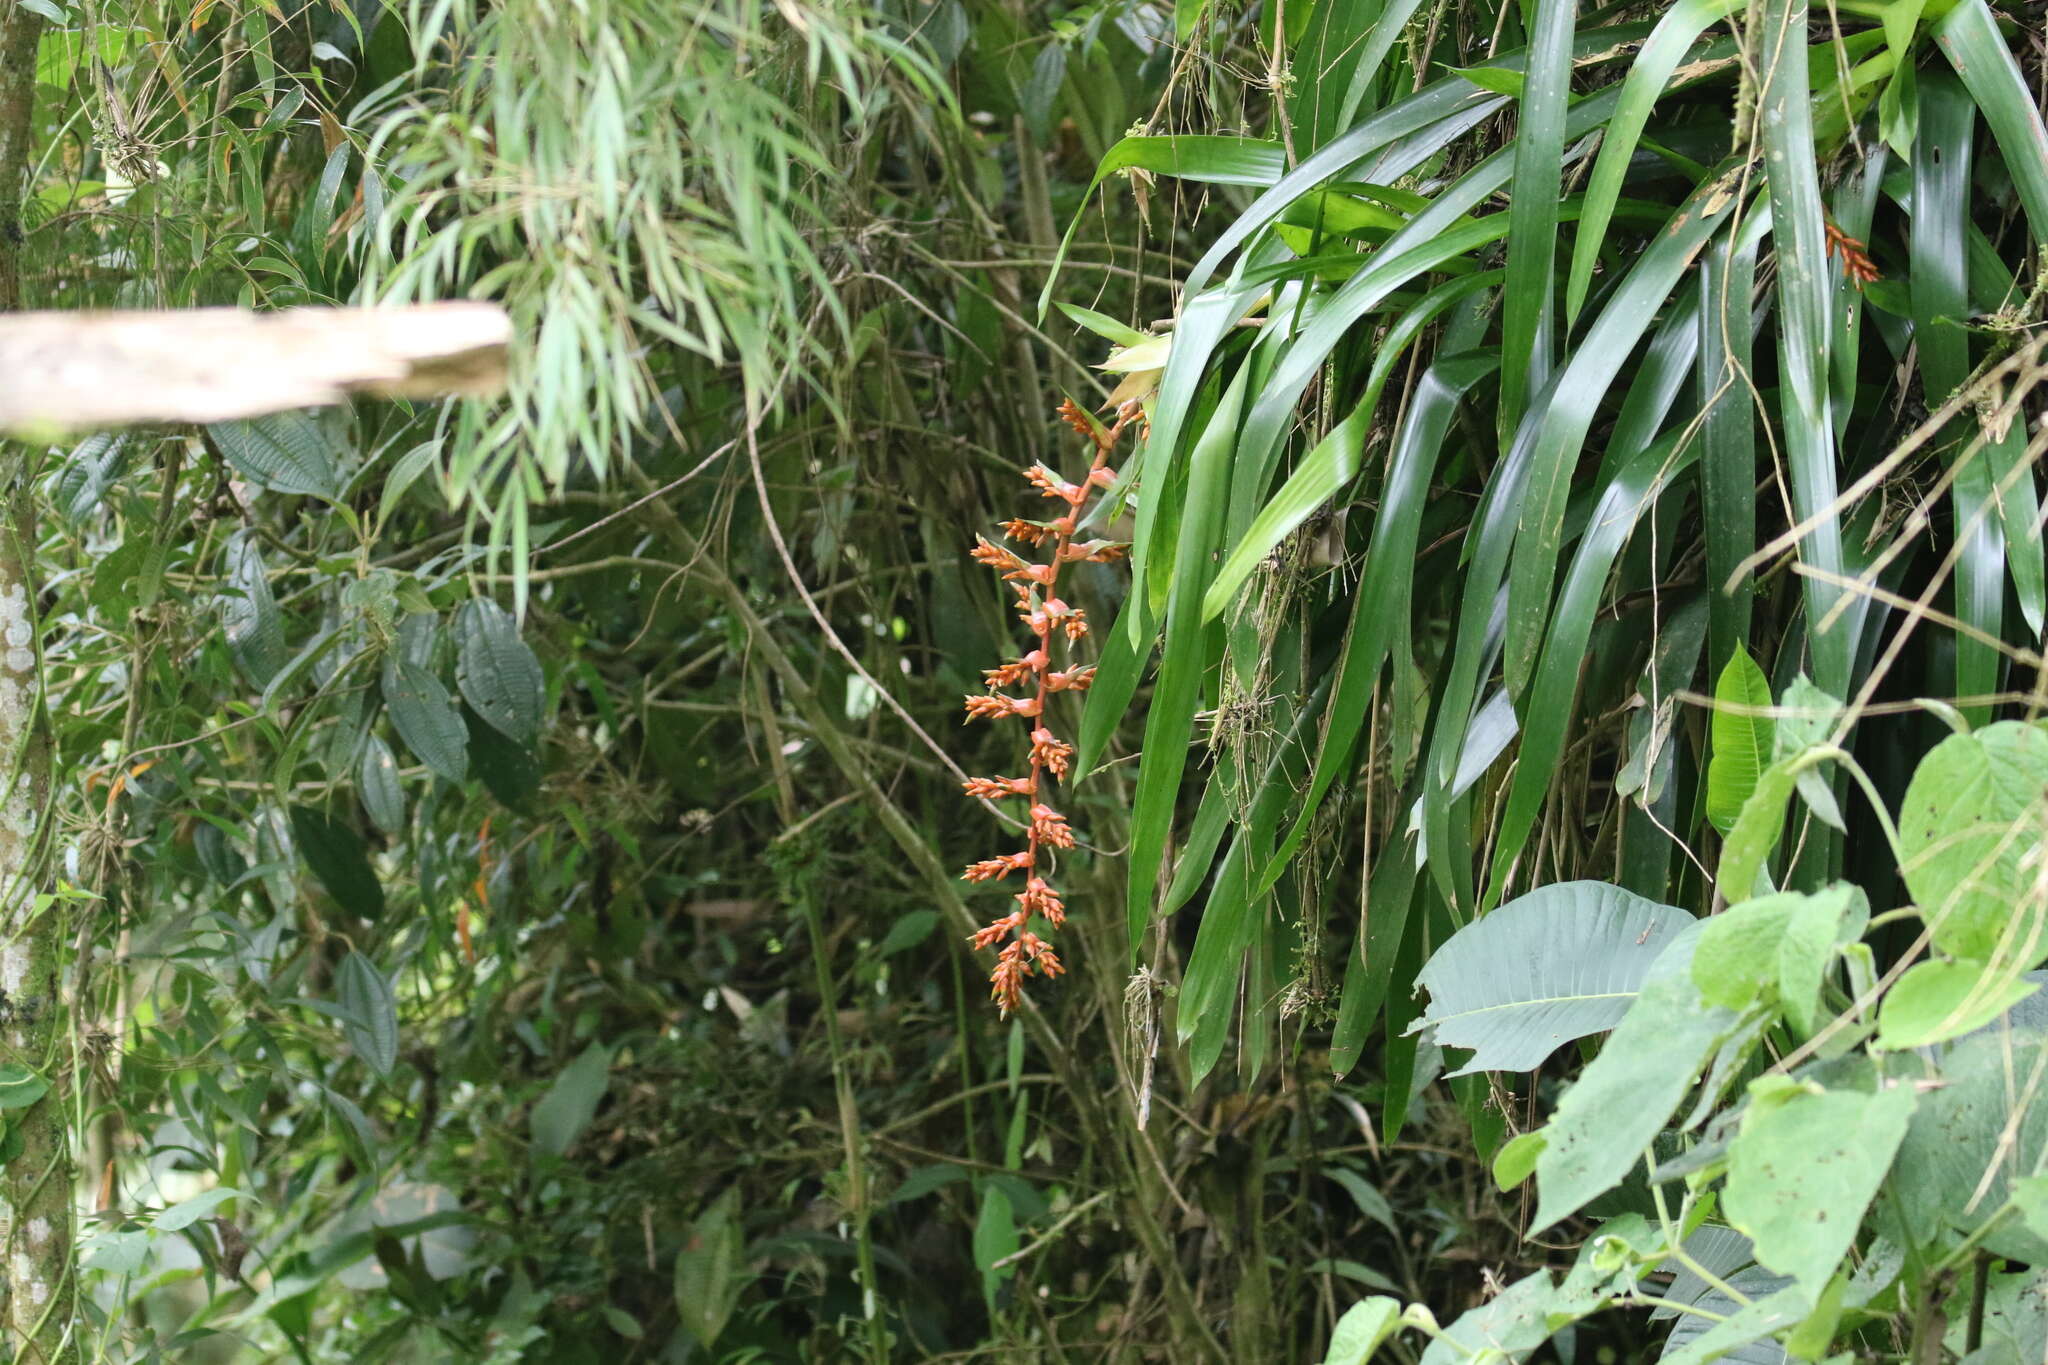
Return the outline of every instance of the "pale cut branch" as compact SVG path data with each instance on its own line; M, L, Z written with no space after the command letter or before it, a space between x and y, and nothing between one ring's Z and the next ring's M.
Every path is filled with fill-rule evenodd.
M206 423L337 402L350 393L396 398L488 394L503 386L510 324L503 310L489 303L450 302L386 308L300 309L261 315L231 308L152 312L26 313L0 318L0 433L33 436L147 423Z

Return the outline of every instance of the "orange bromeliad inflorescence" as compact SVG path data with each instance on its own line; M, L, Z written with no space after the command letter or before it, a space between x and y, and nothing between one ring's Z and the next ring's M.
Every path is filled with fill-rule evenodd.
M1882 279L1882 274L1863 242L1847 233L1831 220L1824 220L1825 256L1839 256L1845 275L1859 291L1864 285Z
M1035 646L1019 658L984 672L990 691L964 699L969 719L1021 718L1029 722L1029 772L1021 777L970 778L963 786L968 796L988 800L1023 798L1028 801L1027 847L1017 852L974 862L962 874L965 881L983 882L1024 873L1025 889L1014 896L1016 908L975 933L971 942L978 949L1001 945L991 977L993 998L1006 1016L1020 1004L1023 979L1034 972L1050 978L1065 970L1053 947L1028 927L1034 915L1056 930L1065 920L1064 901L1047 879L1049 850L1073 848L1076 838L1064 815L1048 803L1050 781L1066 778L1073 749L1045 726L1047 698L1058 691L1087 691L1095 673L1092 666L1054 667L1055 642L1063 636L1069 647L1088 633L1085 615L1056 594L1063 566L1077 562L1111 562L1124 556L1127 546L1102 540L1075 541L1090 498L1116 481L1107 459L1129 424L1143 419L1136 401L1123 405L1113 426L1104 428L1068 399L1058 410L1063 420L1095 447L1091 466L1080 483L1069 483L1041 463L1033 466L1024 477L1047 498L1066 504L1064 513L1048 522L1014 518L1003 525L1007 539L1036 550L1051 549L1047 559L1029 559L980 537L970 554L977 562L996 570L1017 592L1019 617L1036 638ZM1029 695L1012 695L996 689L1033 685Z

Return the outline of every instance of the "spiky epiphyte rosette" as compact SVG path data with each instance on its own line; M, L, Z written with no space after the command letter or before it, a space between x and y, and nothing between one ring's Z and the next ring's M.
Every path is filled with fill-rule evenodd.
M1069 399L1058 409L1063 420L1093 445L1093 462L1080 483L1069 483L1040 462L1024 475L1045 497L1065 504L1064 513L1049 521L1014 519L1004 524L1005 537L1049 556L1032 560L979 536L972 557L997 571L1017 591L1019 616L1035 638L1035 646L1019 658L984 673L991 691L965 698L969 719L1016 717L1027 724L1029 769L1023 777L970 778L963 786L969 796L993 800L1016 798L1028 803L1025 849L972 863L963 874L965 881L990 881L1022 872L1025 888L1014 896L1017 908L982 928L971 940L977 949L1001 944L991 977L993 997L1006 1016L1020 1004L1023 979L1034 972L1052 978L1064 970L1054 948L1030 927L1035 917L1054 930L1065 921L1064 901L1049 879L1052 850L1074 847L1075 837L1064 816L1050 804L1052 781L1066 777L1073 749L1049 728L1048 701L1053 692L1087 690L1095 670L1090 666L1056 666L1056 659L1088 632L1084 614L1057 595L1063 566L1079 561L1110 562L1126 553L1124 544L1075 538L1090 498L1116 480L1107 458L1128 425L1142 416L1136 401L1121 407L1114 425L1104 428ZM1028 696L1006 692L1027 683Z

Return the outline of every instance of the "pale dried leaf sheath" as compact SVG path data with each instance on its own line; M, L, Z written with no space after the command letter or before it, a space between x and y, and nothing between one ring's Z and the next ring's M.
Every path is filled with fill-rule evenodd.
M206 423L337 402L352 392L393 398L492 393L503 385L510 323L502 309L487 303L451 302L387 308L291 310L263 315L227 308L168 312L26 313L0 319L0 432L38 434L154 422Z

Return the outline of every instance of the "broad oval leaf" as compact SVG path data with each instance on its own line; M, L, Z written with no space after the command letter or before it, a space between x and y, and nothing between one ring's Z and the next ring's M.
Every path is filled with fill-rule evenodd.
M218 1186L162 1210L151 1221L156 1230L167 1232L181 1230L212 1214L215 1209L230 1199L247 1197L235 1188Z
M538 736L545 697L545 682L540 664L532 649L519 637L516 619L495 602L479 598L466 603L457 614L455 624L458 645L457 682L460 693L477 714L510 738L528 745Z
M352 829L315 808L295 804L290 811L293 838L302 857L321 884L345 909L366 919L380 918L386 906L381 886L368 860L363 843Z
M534 1148L545 1154L558 1157L566 1153L594 1117L598 1103L608 1087L610 1055L602 1043L593 1042L557 1076L545 1095L535 1105L529 1119Z
M340 479L329 441L314 418L300 412L289 411L254 418L213 424L207 429L222 456L247 480L274 492L316 496L331 502L339 500Z
M1431 958L1417 978L1431 993L1429 1008L1410 1030L1431 1026L1440 1045L1473 1049L1470 1062L1450 1076L1485 1070L1532 1071L1563 1043L1615 1027L1625 1015L1661 950L1695 920L1684 910L1656 903L1608 883L1581 881L1545 887L1513 901L1458 931Z
M467 773L467 738L463 721L447 691L438 678L419 663L394 653L387 657L383 677L383 691L395 727L405 743L435 773L451 781L461 781Z
M1773 704L1767 679L1745 650L1737 647L1717 681L1711 727L1712 750L1708 771L1707 814L1713 825L1725 835L1732 829L1765 769L1773 760L1775 727L1772 717L1756 712Z
M1944 1049L1929 1067L1928 1080L1938 1082L1922 1092L1888 1182L1887 1195L1875 1208L1888 1238L1922 1253L1946 1251L1967 1236L1982 1234L1982 1247L1993 1255L2040 1264L2048 1260L2048 1241L2032 1232L2023 1219L2001 1216L2016 1184L2038 1168L2048 1151L2048 1104L2016 1103L2015 1076L2022 1085L2041 1063L2045 1038L1994 1028ZM1982 1225L1996 1218L1996 1226L1986 1233Z
M1365 1365L1381 1344L1399 1328L1403 1306L1397 1299L1375 1294L1355 1304L1337 1321L1322 1365Z
M489 724L469 705L459 707L468 738L468 752L471 772L497 800L512 810L525 811L533 795L538 791L542 776L542 765L529 746L514 740Z
M1792 1278L1818 1297L1855 1241L1862 1219L1906 1133L1915 1108L1915 1090L1903 1082L1870 1094L1838 1089L1821 1094L1798 1093L1776 1104L1754 1099L1739 1136L1733 1141L1723 1207L1731 1224L1751 1238L1759 1264Z
M387 977L358 952L350 951L338 970L336 982L339 1002L349 1017L343 1026L352 1050L381 1076L389 1077L397 1062L399 1032L395 997Z
M2048 732L2035 725L2010 720L1945 739L1924 757L1909 784L1900 817L1901 873L1931 927L1935 945L1947 954L2023 970L2048 957L2048 943L2036 945L2023 961L2010 960L2016 947L2033 941L2043 908L2029 858L2042 841L2048 818Z
M358 791L363 804L375 824L386 834L397 834L403 830L406 817L405 802L394 754L387 743L379 736L371 735L366 740L358 766Z
M1895 1050L1930 1046L1985 1028L2039 990L2039 984L1975 961L1934 959L1913 964L1886 993L1879 1010L1878 1045Z
M84 523L98 511L107 492L127 469L132 448L127 433L101 432L89 435L63 457L51 489L52 501L66 518L75 523Z
M738 1187L729 1187L692 1225L674 1266L674 1294L679 1316L688 1335L708 1352L720 1336L744 1285L744 1238L735 1214L739 1195Z
M10 1062L0 1065L0 1111L25 1108L34 1104L49 1091L49 1082L39 1074L20 1063Z
M225 638L237 664L247 678L258 687L264 687L285 663L287 650L282 620L269 585L263 560L251 534L242 530L229 539L225 554L226 583L218 599Z

